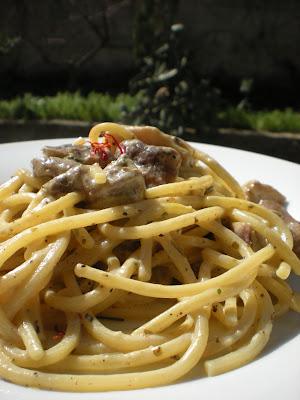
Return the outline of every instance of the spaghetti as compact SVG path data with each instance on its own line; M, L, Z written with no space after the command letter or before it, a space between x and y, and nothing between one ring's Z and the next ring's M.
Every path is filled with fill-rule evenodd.
M33 173L21 169L0 188L0 376L14 383L47 389L69 391L101 391L134 389L168 384L182 377L201 361L208 376L220 374L250 362L265 348L270 336L274 319L291 309L300 312L300 294L294 293L287 282L290 273L300 274L300 260L293 251L293 235L279 216L261 205L248 201L240 185L215 160L179 139L167 135L152 127L135 127L104 123L92 128L88 141L81 139L72 146L45 149L45 158L33 160Z

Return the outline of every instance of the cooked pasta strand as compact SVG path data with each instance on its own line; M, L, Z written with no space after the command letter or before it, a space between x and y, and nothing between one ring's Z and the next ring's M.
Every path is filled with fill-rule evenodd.
M300 261L297 255L297 238L279 216L261 205L246 200L250 195L217 161L178 138L171 137L151 126L138 127L102 122L91 129L88 140L81 138L72 145L44 148L42 158L33 160L33 173L20 168L15 176L0 186L0 378L14 383L50 390L86 392L135 389L168 384L182 377L201 362L207 375L212 376L240 367L254 359L268 343L274 319L291 309L300 313L300 294L291 289L289 276L300 273ZM268 197L273 194L272 188L268 187ZM274 191L282 203L284 198Z

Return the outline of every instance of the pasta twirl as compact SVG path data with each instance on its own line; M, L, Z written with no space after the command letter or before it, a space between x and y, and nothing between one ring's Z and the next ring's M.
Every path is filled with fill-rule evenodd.
M43 156L32 161L33 171L20 170L8 181L0 186L0 377L15 383L46 389L69 391L101 391L134 389L168 384L182 377L198 363L202 363L209 377L237 368L253 360L268 343L274 320L290 309L299 312L299 294L293 292L286 280L291 273L300 274L300 260L293 250L295 238L287 225L279 216L262 205L249 200L246 192L224 168L209 156L192 148L182 140L167 135L153 127L135 127L103 122L92 128L88 141L81 138L72 145L43 148Z

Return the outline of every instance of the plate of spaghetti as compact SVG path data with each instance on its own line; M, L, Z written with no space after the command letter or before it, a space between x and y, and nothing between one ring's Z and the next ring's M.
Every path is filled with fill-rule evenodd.
M0 395L2 400L23 399L76 399L84 393L85 399L141 399L161 398L170 393L175 400L187 396L193 400L204 394L211 399L259 399L268 395L280 400L284 395L293 400L299 397L300 295L299 291L300 257L299 189L296 185L300 170L298 165L281 160L238 150L186 142L163 133L158 128L102 123L93 127L86 138L41 141L1 145L0 229Z

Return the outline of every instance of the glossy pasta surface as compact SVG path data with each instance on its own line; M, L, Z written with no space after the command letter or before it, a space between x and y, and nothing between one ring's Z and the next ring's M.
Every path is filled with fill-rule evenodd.
M293 251L293 236L279 216L261 205L246 200L243 189L227 171L208 155L192 148L185 142L164 134L154 127L134 127L105 123L94 126L89 137L92 149L102 155L107 149L122 153L122 142L136 139L150 146L160 146L172 148L180 155L181 163L178 175L172 182L145 186L143 197L136 201L115 205L95 208L86 202L86 194L80 190L68 192L55 197L46 190L49 180L34 176L31 171L20 170L0 188L0 377L17 384L60 391L100 391L125 390L165 385L181 378L199 363L203 363L206 374L212 376L237 368L253 360L266 346L277 318L289 310L300 311L300 296L292 291L286 280L290 274L300 275L300 260ZM94 164L89 169L98 187L107 183L106 169ZM233 229L238 223L248 227L251 238L247 241ZM105 139L101 142L102 132L107 132Z

